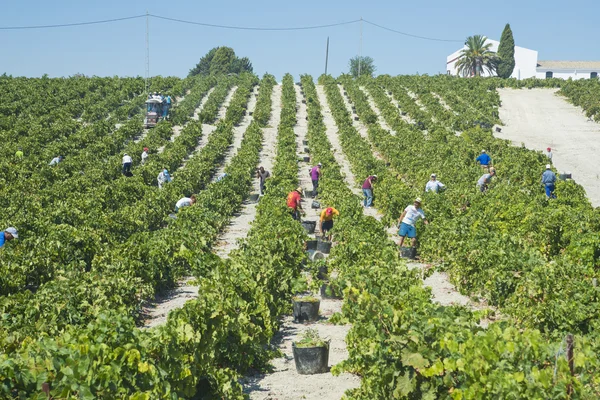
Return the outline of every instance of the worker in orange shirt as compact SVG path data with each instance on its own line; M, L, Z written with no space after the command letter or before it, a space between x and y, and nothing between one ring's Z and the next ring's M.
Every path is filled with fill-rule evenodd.
M287 199L287 205L290 213L293 219L299 221L301 220L300 213L302 212L301 199L302 193L302 189L303 188L299 187L288 194Z
M333 227L333 216L339 216L340 214L338 210L332 207L328 207L321 212L320 219L320 228L321 234L325 237L330 241L332 236L330 232Z

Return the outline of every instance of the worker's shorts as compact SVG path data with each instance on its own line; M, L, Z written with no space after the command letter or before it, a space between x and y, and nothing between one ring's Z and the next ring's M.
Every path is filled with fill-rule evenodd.
M333 227L333 220L329 221L323 221L322 226L322 231L325 232L331 230Z
M416 228L413 226L405 223L401 223L400 228L398 234L402 237L408 236L408 238L415 238L416 236Z

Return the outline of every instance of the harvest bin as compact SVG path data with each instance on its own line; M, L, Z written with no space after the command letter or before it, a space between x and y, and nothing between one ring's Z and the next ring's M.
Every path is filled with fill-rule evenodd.
M312 322L317 321L319 317L319 312L320 302L317 298L316 301L306 301L301 298L297 299L298 300L293 299L293 314L294 322Z
M316 222L314 221L302 221L301 223L304 229L310 234L314 233L316 226Z
M318 347L296 347L295 343L293 343L293 355L297 372L300 374L305 375L324 373L328 372L329 344Z

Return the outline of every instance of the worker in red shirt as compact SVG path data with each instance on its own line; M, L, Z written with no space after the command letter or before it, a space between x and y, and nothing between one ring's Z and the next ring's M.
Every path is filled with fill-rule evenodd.
M287 204L289 211L291 215L294 220L300 221L300 212L302 211L301 202L302 189L303 188L299 187L288 194L287 199Z

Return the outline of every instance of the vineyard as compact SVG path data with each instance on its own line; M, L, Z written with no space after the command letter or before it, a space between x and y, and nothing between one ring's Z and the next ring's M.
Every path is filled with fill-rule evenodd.
M151 89L176 99L169 119L144 130L145 88L142 78L15 78L0 75L0 107L2 228L17 226L20 237L0 248L0 397L8 399L197 399L254 397L243 378L260 371L268 374L270 360L279 355L272 343L282 325L282 317L291 313L293 295L317 290L325 281L320 267L327 267L327 284L342 297L340 310L326 323L351 326L346 337L347 359L332 366L332 376L351 374L360 378L359 386L344 393L350 399L567 399L600 398L600 287L600 213L590 204L584 188L572 180L558 181L555 200L547 201L539 181L547 160L545 155L494 137L493 127L501 125L499 88L558 88L561 98L585 110L582 116L597 120L600 110L600 86L597 81L459 79L443 76L386 76L354 80L348 76L284 76L280 84L271 76L241 75L151 79ZM319 192L320 205L340 210L333 231L335 242L326 261L309 262L304 245L310 236L287 212L286 195L300 185L309 190L307 167L323 163ZM397 219L416 197L421 197L430 225L417 224L420 264L399 257ZM498 174L484 195L475 185L483 170L474 160L484 148L491 155ZM161 320L151 311L172 289L189 287L194 294L180 307L167 308ZM441 302L426 281L433 276L443 278L466 303ZM361 207L361 185L369 175L376 175L374 208ZM255 169L262 164L272 173L264 195L254 204L248 199L259 191ZM442 193L423 192L432 172L448 187ZM196 194L196 203L172 215L176 200ZM120 174L123 153L133 156L132 178ZM156 175L166 167L174 179L159 190ZM573 337L572 360L566 358L569 335ZM148 147L149 160L141 165L138 156ZM57 166L47 164L58 155L65 157ZM304 209L310 209L311 198L303 198Z

